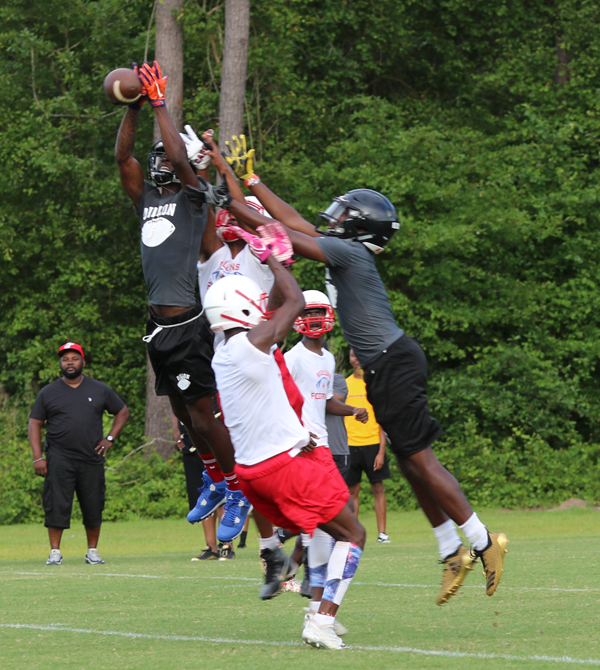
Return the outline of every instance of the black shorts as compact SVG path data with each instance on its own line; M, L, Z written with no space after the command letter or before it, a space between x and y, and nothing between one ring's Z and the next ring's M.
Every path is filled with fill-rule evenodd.
M346 480L347 485L350 487L360 483L362 478L362 473L365 472L370 483L373 484L391 478L387 454L385 454L384 465L378 470L374 470L374 463L380 448L379 444L370 445L355 447L350 445L350 465Z
M191 404L199 399L216 393L215 377L211 365L214 337L204 314L191 321L202 311L201 305L197 304L192 308L173 317L158 317L150 311L146 331L148 336L152 334L158 326L175 326L165 328L154 336L147 344L149 356L156 376L155 391L157 395L176 396L186 404Z
M443 434L443 429L429 413L427 393L427 362L423 351L417 341L413 338L403 335L376 359L365 367L364 374L368 399L373 407L377 422L382 426L391 444L391 449L398 458L404 459L428 447Z
M70 523L74 493L76 493L83 517L83 524L87 527L96 527L102 525L102 514L105 503L105 477L104 464L97 464L75 459L58 452L50 450L47 455L47 462L48 474L44 482L43 495L43 503L45 514L45 526L64 529L70 528Z
M347 476L349 472L350 468L350 458L349 454L332 454L332 457L343 479L347 482Z

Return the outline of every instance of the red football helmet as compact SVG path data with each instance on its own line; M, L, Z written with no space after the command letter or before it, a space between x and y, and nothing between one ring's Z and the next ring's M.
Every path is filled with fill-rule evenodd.
M217 214L215 224L217 234L223 242L232 242L239 239L237 233L228 228L232 225L238 225L237 221L233 215L227 210L221 209ZM260 214L269 218L272 218L258 200L255 196L245 196L246 204L251 208L255 210Z
M296 318L294 325L294 330L310 338L316 339L328 332L332 330L335 322L335 316L329 300L325 294L320 291L314 290L303 291L305 302L305 307L302 315ZM318 309L320 313L306 314Z

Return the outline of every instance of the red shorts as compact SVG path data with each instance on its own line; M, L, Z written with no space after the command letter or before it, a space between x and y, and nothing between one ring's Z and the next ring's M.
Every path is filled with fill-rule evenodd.
M303 532L312 534L319 524L327 523L340 513L349 498L348 488L336 468L330 453L314 453L330 451L326 448L318 448L309 453L304 452L293 458L287 452L252 466L244 466L237 463L235 470L243 492L254 507L275 525L296 533ZM335 472L328 465L329 460L333 465Z

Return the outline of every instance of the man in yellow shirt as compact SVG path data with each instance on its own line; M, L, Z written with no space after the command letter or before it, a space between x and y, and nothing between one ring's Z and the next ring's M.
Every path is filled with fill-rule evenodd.
M363 372L353 350L351 348L349 358L354 371L346 380L348 387L347 402L353 406L366 408L369 414L367 423L360 423L352 417L345 417L345 422L350 450L350 467L346 479L354 506L355 513L358 517L359 505L359 494L363 470L369 480L373 494L378 531L378 543L389 543L389 538L386 532L386 501L383 480L391 478L386 449L387 440L384 431L376 421L373 409L366 396L366 387L363 377Z

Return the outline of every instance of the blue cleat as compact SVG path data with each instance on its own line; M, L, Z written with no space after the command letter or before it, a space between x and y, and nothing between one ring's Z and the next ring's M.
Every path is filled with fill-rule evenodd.
M209 516L221 505L225 502L227 493L226 485L225 481L214 483L207 471L203 471L203 487L198 489L200 494L194 508L187 514L187 520L193 524L201 521Z
M217 529L217 539L221 542L231 542L240 535L244 527L246 519L252 508L250 503L241 491L233 491L227 490L227 499L224 506L224 513Z

